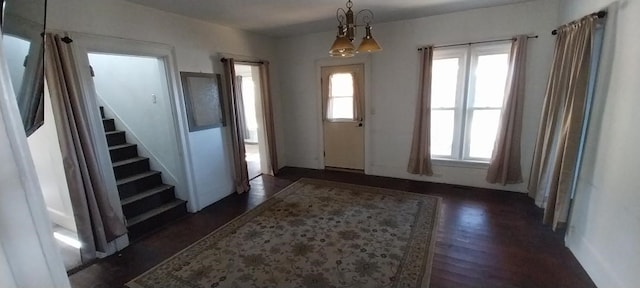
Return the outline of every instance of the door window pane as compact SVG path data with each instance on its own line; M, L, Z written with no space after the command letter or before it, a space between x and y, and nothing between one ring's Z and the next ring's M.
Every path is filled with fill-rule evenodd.
M455 107L457 90L458 86L459 66L460 58L449 58L445 59L433 60L432 79L432 108L451 108Z
M499 124L499 120L501 111L498 109L492 109L490 110L476 110L472 112L469 148L469 158L475 158L490 159L492 155L495 139Z
M477 64L475 71L475 82L474 107L490 107L494 108L501 107L503 103L505 86L508 70L508 54L494 54L490 55L482 55L478 57Z
M329 104L331 108L329 111L329 119L354 119L353 110L353 97L336 97L330 99Z
M327 108L327 118L330 120L354 120L354 101L353 97L354 91L354 81L352 73L337 73L329 76L329 85L330 89L328 97Z
M330 97L343 96L353 96L353 78L352 74L348 73L338 73L330 75L330 85L331 89L330 93Z
M444 157L452 157L452 151L454 127L454 110L432 110L431 117L431 154L434 155Z

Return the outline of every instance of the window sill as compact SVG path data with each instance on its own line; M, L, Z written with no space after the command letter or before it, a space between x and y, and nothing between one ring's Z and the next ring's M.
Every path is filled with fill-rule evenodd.
M466 160L458 160L438 158L433 158L432 161L433 165L440 166L455 167L466 168L485 169L489 167L489 162L478 161Z

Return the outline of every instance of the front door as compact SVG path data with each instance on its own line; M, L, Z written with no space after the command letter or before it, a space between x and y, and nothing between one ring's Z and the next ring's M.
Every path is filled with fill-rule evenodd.
M334 168L356 170L364 170L364 64L331 66L321 68L322 80L323 119L324 139L324 162L326 168Z

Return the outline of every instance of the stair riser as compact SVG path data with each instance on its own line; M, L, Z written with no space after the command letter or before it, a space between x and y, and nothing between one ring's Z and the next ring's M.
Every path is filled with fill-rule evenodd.
M137 150L137 146L130 146L126 147L112 150L110 150L110 155L112 162L116 162L136 157L138 156Z
M108 146L112 146L124 144L126 143L126 139L125 134L124 132L119 132L121 133L109 134L106 135Z
M115 124L114 119L102 119L105 132L115 131Z
M113 168L116 179L118 180L142 173L150 170L149 159L146 159L118 166Z
M100 114L103 119L106 118L105 115L104 111L104 107L100 106L99 108Z
M150 232L162 226L171 221L178 219L183 216L187 214L186 207L186 202L182 204L164 212L139 223L135 225L127 227L129 234L129 238L134 240L139 238L145 234Z
M122 199L130 197L140 192L140 191L144 191L162 184L162 180L161 179L160 174L156 174L146 177L142 178L135 181L124 184L118 185L118 189L121 200Z
M128 204L123 205L123 212L126 218L134 217L171 201L175 199L173 186L172 187L150 196Z

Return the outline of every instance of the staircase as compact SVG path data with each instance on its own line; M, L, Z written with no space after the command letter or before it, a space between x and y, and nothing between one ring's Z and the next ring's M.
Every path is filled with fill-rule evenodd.
M126 143L125 131L116 131L114 120L105 118L103 107L99 107L106 136L123 212L125 216L130 239L135 240L147 233L160 227L171 221L186 215L186 201L175 198L174 186L163 184L161 177L161 172L150 170L149 158L139 157L136 144Z

